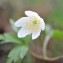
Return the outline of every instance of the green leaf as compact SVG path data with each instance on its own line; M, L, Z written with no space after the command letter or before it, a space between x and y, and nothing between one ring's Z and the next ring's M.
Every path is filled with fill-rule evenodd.
M0 43L6 43L10 42L20 44L26 44L27 45L28 44L31 37L31 35L29 35L23 38L17 38L19 37L15 34L11 33L5 33L4 35L0 35L1 36L0 40L4 40Z
M26 55L28 51L28 47L26 46L22 46L21 49L20 54L20 58L23 59L25 55Z
M3 34L0 34L0 40L3 40L4 38Z
M58 39L62 39L63 37L63 31L58 30L54 30L53 38L54 37Z
M21 46L16 46L18 47L13 48L10 52L8 56L10 58L6 61L8 62L9 60L10 62L14 61L14 62L18 61L19 57L20 59L19 55Z
M12 58L8 58L6 63L12 63L13 59Z
M28 49L28 47L24 45L21 46L20 44L19 46L17 46L11 50L8 56L10 58L6 61L8 62L12 62L12 61L16 62L21 58L22 60L27 53Z
M22 42L23 41L14 34L9 33L5 33L4 35L5 39L4 37L4 42L12 42L20 44L19 43L21 44Z

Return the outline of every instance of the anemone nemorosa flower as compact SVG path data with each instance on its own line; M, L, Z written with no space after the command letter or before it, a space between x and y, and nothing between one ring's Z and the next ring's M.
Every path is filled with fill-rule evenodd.
M45 29L45 25L44 21L36 12L30 11L25 11L25 13L27 16L28 17L23 17L16 21L15 24L16 27L21 27L21 28L18 33L18 37L21 38L25 37L26 35L31 34L32 35L32 39L36 39L40 34L41 30L44 30Z

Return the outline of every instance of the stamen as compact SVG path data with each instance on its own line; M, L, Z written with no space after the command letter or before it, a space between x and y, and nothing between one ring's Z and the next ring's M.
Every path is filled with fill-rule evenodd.
M37 31L39 29L40 25L40 20L39 20L35 17L31 18L30 20L26 22L26 27L29 31L34 32L32 31Z

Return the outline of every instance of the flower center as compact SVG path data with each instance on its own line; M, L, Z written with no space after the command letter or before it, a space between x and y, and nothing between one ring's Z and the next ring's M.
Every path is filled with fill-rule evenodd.
M32 31L37 31L39 29L40 25L40 20L35 17L32 18L28 21L26 23L26 27L29 31L34 32Z

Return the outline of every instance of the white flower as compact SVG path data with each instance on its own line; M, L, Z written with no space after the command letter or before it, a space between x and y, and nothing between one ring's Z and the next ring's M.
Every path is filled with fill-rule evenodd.
M23 17L18 20L15 22L15 26L20 27L21 27L21 28L18 33L18 37L20 38L24 37L29 34L32 34L32 39L36 39L40 34L41 30L44 30L45 29L45 25L44 21L36 12L30 11L25 11L25 13L27 16L28 17Z

